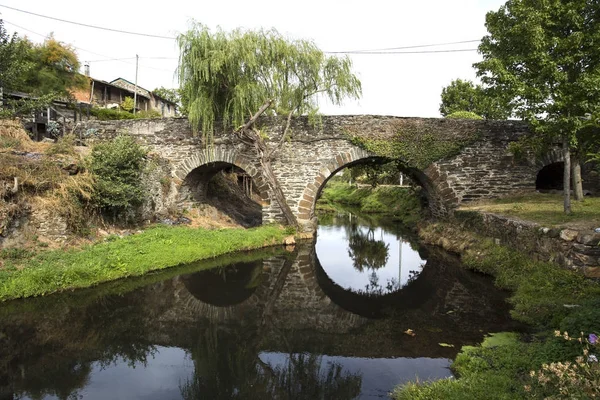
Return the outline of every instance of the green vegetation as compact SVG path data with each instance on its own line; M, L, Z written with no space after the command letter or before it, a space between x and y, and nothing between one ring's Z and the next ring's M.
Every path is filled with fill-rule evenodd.
M397 131L392 139L386 138L382 138L368 139L349 133L349 137L352 143L378 156L392 160L398 160L411 168L424 169L432 163L452 156L457 154L465 147L475 142L479 137L479 133L475 130L467 130L461 137L441 137L437 134L431 131L425 126L417 126L409 129L407 127Z
M144 111L140 111L135 114L131 113L133 112L118 109L92 108L90 111L91 115L95 116L99 120L116 120L137 119L160 118L161 114L155 110Z
M482 39L479 50L484 60L474 65L484 84L512 97L515 114L530 122L534 131L548 140L562 140L565 161L564 180L569 183L573 174L573 188L577 200L583 198L579 165L585 155L582 150L580 133L587 124L587 117L597 111L597 106L600 102L600 93L597 89L600 78L600 22L597 3L584 0L567 1L549 0L541 8L539 0L511 0L494 12L486 14L486 27L489 33ZM564 189L564 213L571 213L569 184ZM571 149L574 160L572 173L570 167Z
M155 227L138 234L122 238L108 236L105 242L87 246L81 249L46 251L32 257L29 253L2 253L3 267L0 271L0 301L25 297L44 295L59 291L92 286L101 283L125 277L142 275L148 272L215 257L232 252L249 250L282 243L285 234L284 230L276 226L265 226L260 228L248 229L207 230L184 227Z
M596 197L587 197L581 202L577 202L572 205L572 213L567 215L563 211L563 207L561 195L554 194L531 193L496 199L463 206L460 209L483 211L512 216L526 220L536 222L542 225L550 227L567 225L575 223L583 223L593 225L595 227L600 226L600 198Z
M115 221L119 216L127 221L142 203L145 197L141 176L146 164L147 151L137 144L131 136L121 135L111 141L98 144L94 146L91 153L89 169L96 179L92 199L101 212L111 215Z
M347 57L327 56L310 41L288 39L274 30L246 31L239 29L227 33L219 29L213 34L206 26L195 23L189 31L177 37L180 50L179 69L180 93L185 103L190 123L195 133L200 130L207 139L206 143L211 146L215 120L220 120L226 129L231 126L237 127L235 133L243 141L256 147L264 178L271 188L276 202L281 209L286 224L297 227L298 222L273 171L271 163L274 153L280 150L292 133L290 129L292 115L307 115L314 124L318 124L318 102L321 97L339 106L345 98L358 98L362 92L360 82L351 70L351 60ZM282 116L281 139L269 141L267 135L254 125L263 114Z
M380 186L375 188L369 187L359 187L341 182L330 181L323 190L320 198L317 204L317 208L322 211L333 210L336 203L350 206L358 208L361 212L368 213L384 213L392 215L397 219L401 220L406 223L414 222L420 218L421 207L419 193L412 188L408 187L386 186Z
M78 74L80 64L73 48L54 39L51 35L41 44L34 44L26 38L22 38L15 34L10 37L4 27L4 21L0 19L0 87L5 93L16 92L24 92L37 98L33 99L7 100L0 112L0 118L11 118L15 115L28 114L49 104L56 98L72 98L71 91L76 88L81 88L87 86L87 81L83 75Z
M446 115L446 118L455 119L463 119L480 120L484 118L474 112L468 111L457 111Z
M464 252L462 259L465 266L495 276L497 286L513 291L510 301L514 306L512 317L531 325L535 333L529 335L505 334L487 339L478 347L463 347L452 367L459 378L427 383L413 383L397 388L394 394L394 399L509 399L538 398L591 398L590 393L599 394L597 382L600 377L600 371L594 363L582 358L585 349L592 345L585 340L565 340L565 331L577 334L582 331L584 335L600 332L600 285L575 272L560 268L556 264L532 261L528 256L478 237L449 225L438 224L426 228L420 233L426 241L446 240L450 244L444 247L462 248ZM577 377L566 382L561 381L566 366L570 371L563 377ZM541 379L539 373L530 371L545 371Z
M512 112L508 99L504 99L492 90L492 88L485 88L480 85L475 85L470 81L465 81L457 79L452 81L449 85L443 88L441 95L440 113L447 118L454 118L451 116L460 113L468 112L478 116L473 119L492 119L503 120L509 118ZM456 118L465 118L463 117L453 117Z

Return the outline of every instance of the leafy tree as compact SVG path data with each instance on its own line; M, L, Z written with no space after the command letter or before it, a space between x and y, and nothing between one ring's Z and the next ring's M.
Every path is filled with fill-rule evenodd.
M62 98L72 98L71 89L84 87L88 86L86 78L78 73L80 67L80 63L74 50L71 46L58 41L50 35L42 44L33 46L29 56L30 60L35 64L35 68L29 69L26 75L26 79L23 91L37 95L49 94L53 93Z
M101 211L110 215L115 219L120 216L126 218L142 204L145 195L142 184L141 176L146 163L145 159L147 152L129 136L121 135L109 142L101 143L94 146L91 153L90 170L95 176L96 180L93 201Z
M26 60L28 50L31 48L31 44L27 41L19 38L16 33L10 36L4 27L4 22L0 18L0 86L5 92L18 89L22 84L22 78L29 66Z
M134 108L134 99L128 96L124 98L125 99L121 102L120 107L125 111L132 112Z
M566 213L570 213L570 173L571 149L575 150L575 164L579 165L577 134L585 122L583 118L587 113L594 113L600 105L600 7L598 2L585 0L510 0L496 12L489 12L486 17L486 26L489 33L483 38L479 48L484 61L474 64L484 85L512 94L516 115L528 120L538 134L562 139L565 160L564 181L564 208Z
M177 113L181 115L187 115L187 101L184 99L182 97L179 89L161 87L156 89L151 92L162 98L174 102L177 106Z
M271 167L272 157L290 135L291 116L307 114L315 120L318 110L318 96L325 97L335 104L340 104L346 97L357 98L361 92L360 81L351 73L351 61L347 58L327 57L311 41L287 39L274 30L244 31L238 29L228 33L218 29L214 34L201 24L195 24L188 32L179 36L180 58L178 70L181 88L181 96L186 99L191 125L197 132L200 128L210 143L215 120L221 120L224 127L238 127L235 132L242 140L253 147L261 164L264 177L271 188L288 224L297 225L295 217L288 204ZM255 126L257 119L264 114L282 116L286 122L276 143L271 146Z
M511 107L506 96L500 96L494 92L491 88L486 89L480 85L474 85L473 82L456 79L443 89L441 95L440 113L446 117L457 112L471 112L486 119L496 119L501 120L506 119L511 116Z

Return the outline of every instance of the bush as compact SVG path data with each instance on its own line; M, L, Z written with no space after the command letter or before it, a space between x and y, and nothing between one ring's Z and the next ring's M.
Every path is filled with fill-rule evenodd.
M466 119L477 120L481 120L484 118L473 112L469 111L457 111L447 115L446 118L455 119Z
M141 111L137 112L134 116L135 119L143 119L156 118L160 118L162 117L161 113L155 110L149 110L147 111Z
M131 136L121 135L111 141L99 144L92 149L90 166L90 170L95 176L95 189L93 201L102 213L110 215L115 219L121 217L128 221L133 212L143 203L145 196L141 179L141 175L146 165L146 158L147 151L134 141Z
M96 108L92 108L90 111L91 114L96 117L100 120L117 120L134 119L134 115L128 112L114 109Z

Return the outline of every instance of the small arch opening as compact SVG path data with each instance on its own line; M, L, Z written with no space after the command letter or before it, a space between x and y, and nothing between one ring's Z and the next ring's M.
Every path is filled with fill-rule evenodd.
M536 190L542 192L563 191L563 182L564 162L556 162L545 166L538 172L536 179Z
M224 216L228 217L231 221L244 227L254 227L262 224L262 199L260 191L251 176L243 169L235 165L225 162L214 162L197 167L186 176L180 191L180 195L185 208L193 208L202 209L206 216L217 221Z

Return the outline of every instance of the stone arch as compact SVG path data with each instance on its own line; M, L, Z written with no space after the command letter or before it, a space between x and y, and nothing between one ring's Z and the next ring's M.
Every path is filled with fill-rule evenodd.
M178 188L179 196L179 206L186 208L186 198L191 195L189 187L186 191L186 187L189 178L201 168L205 169L200 175L194 178L199 182L204 181L206 184L214 174L223 169L232 166L244 171L251 179L253 183L253 187L258 193L260 197L260 204L263 210L263 216L270 203L269 188L260 171L251 161L243 156L235 149L220 146L210 149L203 149L198 151L178 164L173 170L172 174L179 182Z
M353 148L352 150L339 153L334 157L323 164L313 181L306 186L298 206L298 212L297 217L300 224L306 226L312 225L313 221L316 202L323 188L329 179L341 170L364 161L371 159L384 159L385 157L374 155L361 148ZM407 173L415 182L422 186L430 209L435 216L443 216L447 214L449 210L448 203L451 203L455 196L445 179L438 173L437 169L430 171L431 167L424 171L408 166L407 165L403 172ZM443 198L444 193L448 199Z

